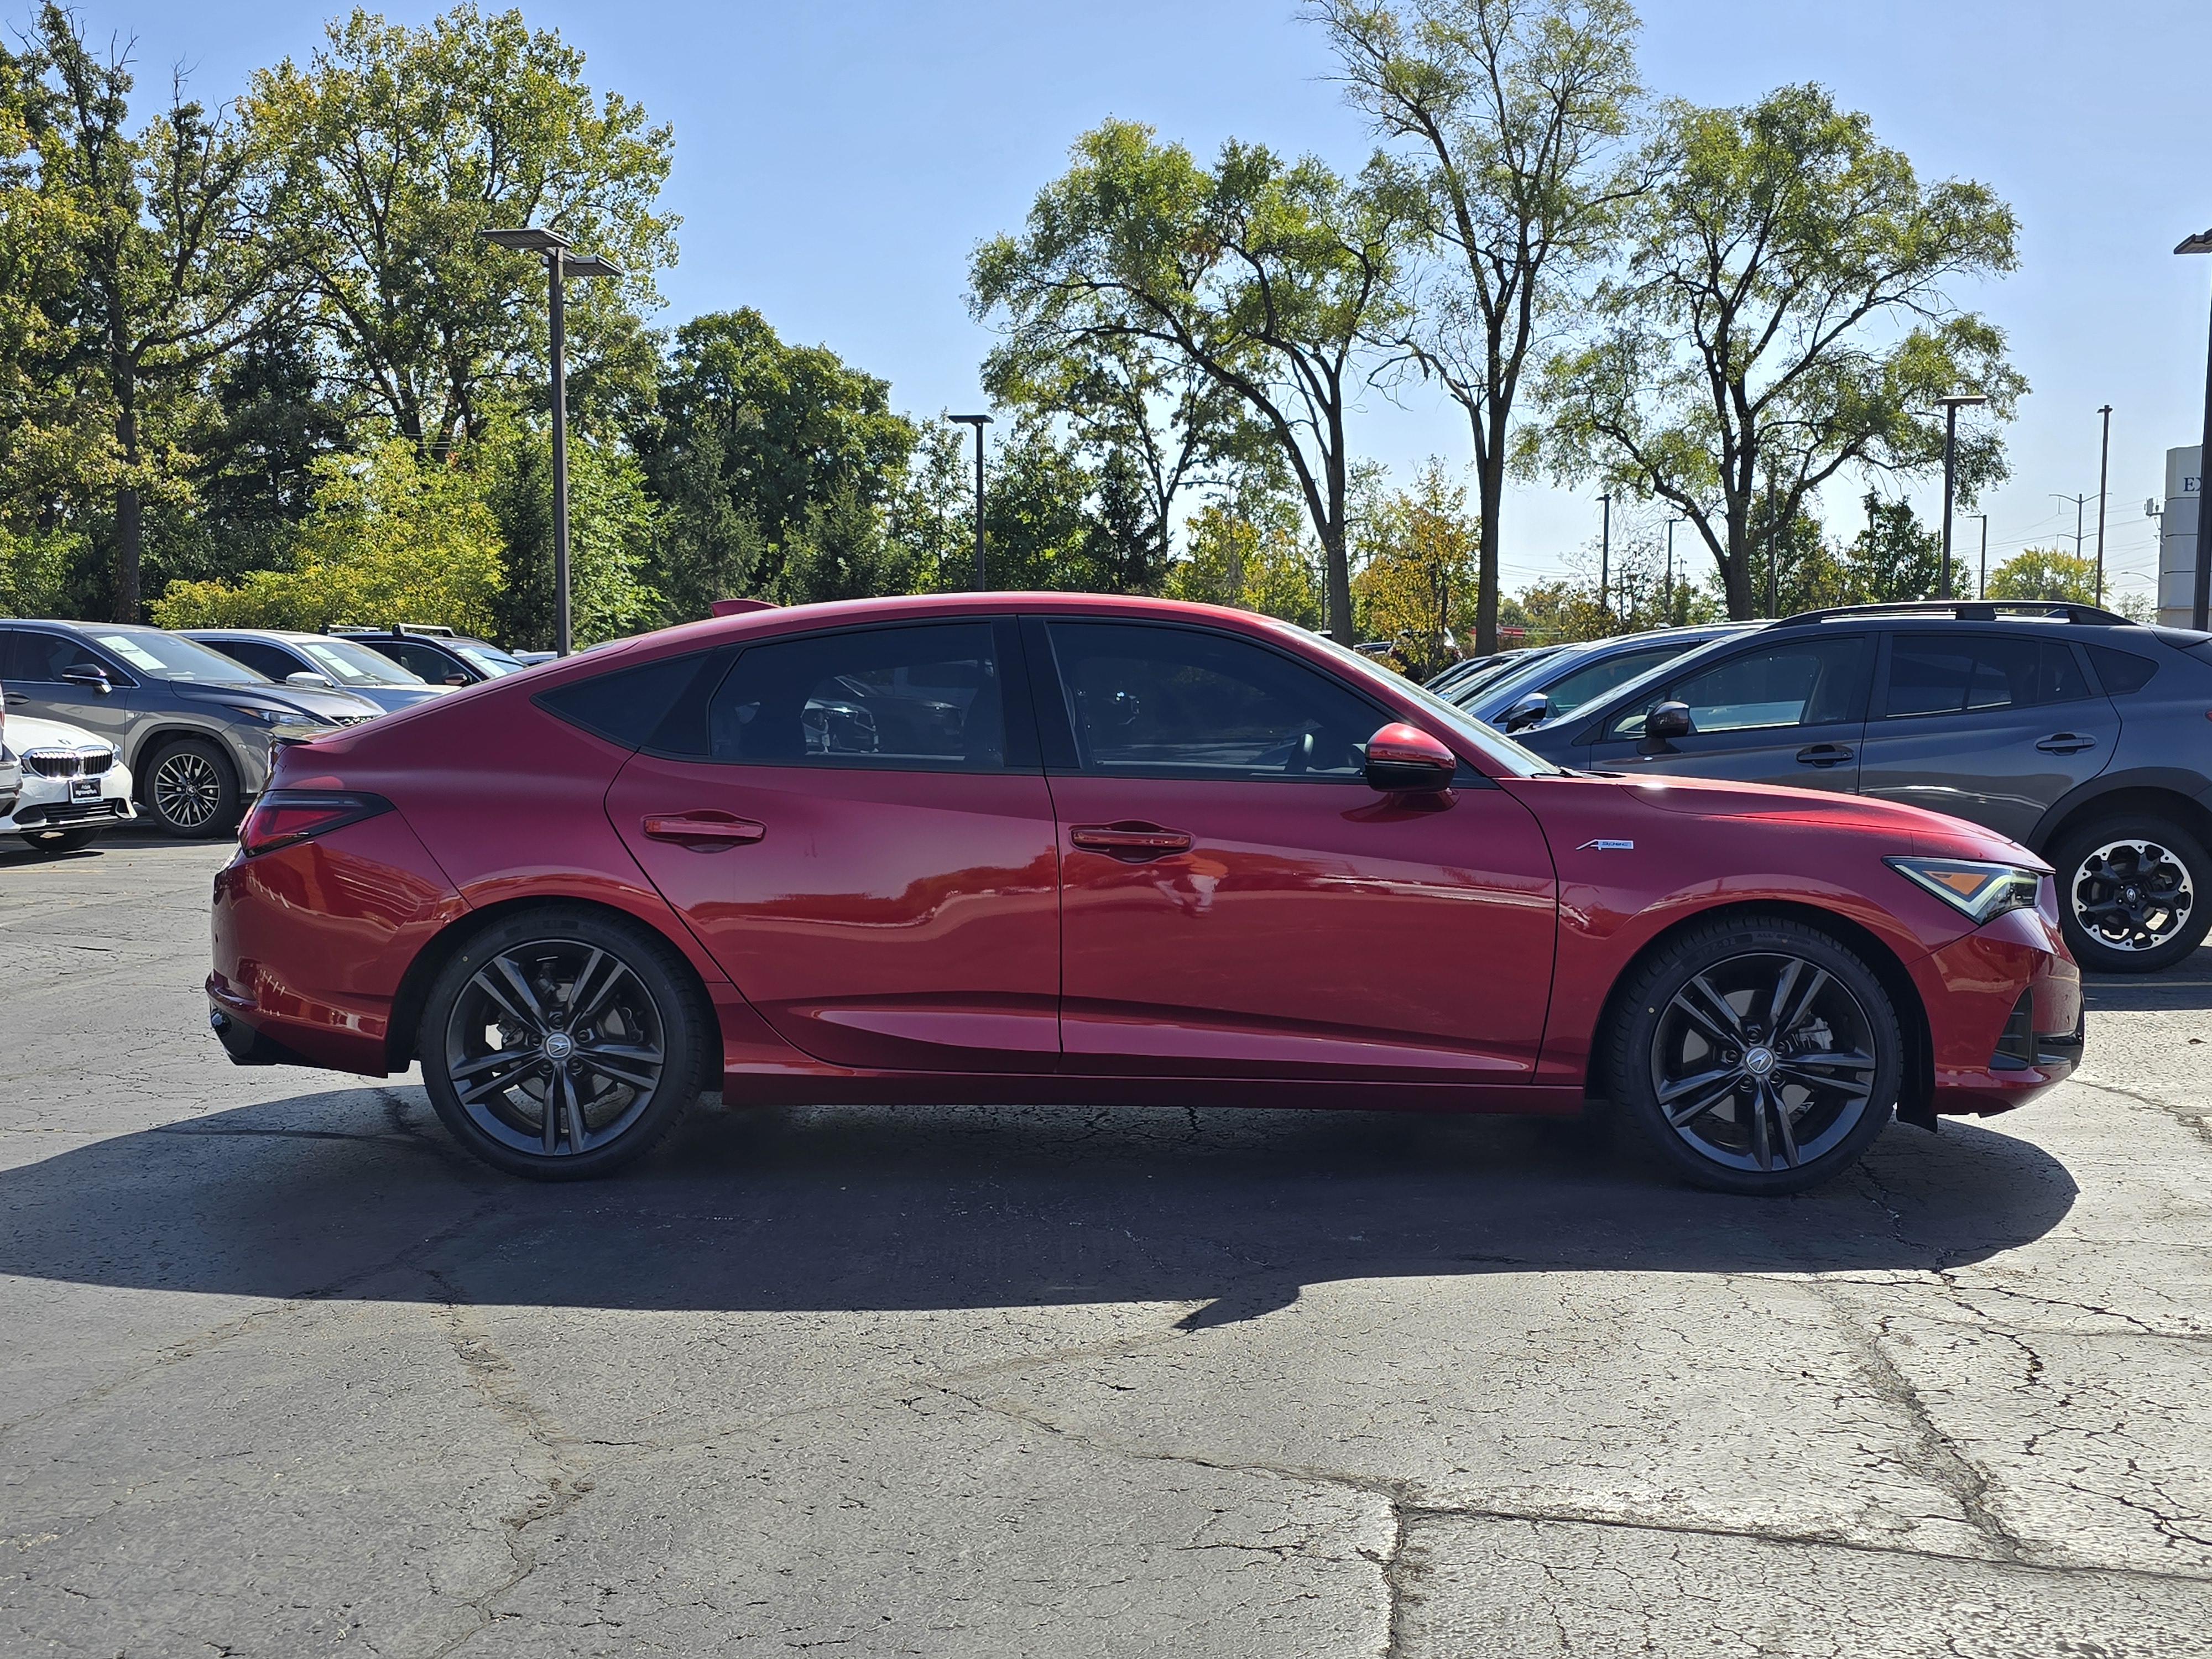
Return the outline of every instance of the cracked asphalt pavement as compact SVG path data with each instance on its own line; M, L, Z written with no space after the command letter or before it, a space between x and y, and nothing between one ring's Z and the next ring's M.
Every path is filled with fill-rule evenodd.
M70 858L0 852L0 1042L12 1074L0 1134L0 1655L728 1655L1526 1656L1580 1655L2160 1656L2212 1653L2212 954L2155 981L2094 983L2084 1072L2051 1099L2008 1117L1886 1133L1860 1174L1800 1199L1765 1203L1686 1191L1633 1155L1528 1121L1291 1111L702 1109L644 1166L605 1183L555 1189L504 1180L454 1150L413 1081L230 1066L206 1028L202 994L208 880L228 849L127 838Z

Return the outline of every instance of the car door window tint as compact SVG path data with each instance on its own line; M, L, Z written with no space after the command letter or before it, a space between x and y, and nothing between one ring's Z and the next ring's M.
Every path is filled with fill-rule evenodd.
M293 672L306 672L306 666L281 648L263 641L225 640L208 642L211 647L235 659L273 679L282 680Z
M988 621L877 629L809 636L751 646L741 653L709 702L708 726L711 753L717 761L803 766L919 768L967 771L1002 769L1006 763L1004 700L992 626Z
M71 638L32 630L14 630L0 665L0 682L60 683L64 673L73 669L112 673L109 665L87 647Z
M2110 647L2093 645L2087 647L2106 694L2114 696L2127 695L2142 690L2157 672L2160 665L2153 659Z
M1898 635L1893 639L1885 713L1888 718L1976 713L2072 701L2087 695L2087 680L2070 647L2063 641L2002 635Z
M1049 631L1084 768L1096 772L1356 781L1364 775L1364 744L1389 716L1336 680L1257 644L1199 629L1139 624L1055 623Z
M1673 659L1688 647L1673 645L1643 651L1623 652L1569 673L1545 690L1555 716L1571 712Z
M704 722L697 714L708 686L696 684L710 665L727 662L726 654L695 653L582 679L539 694L535 700L559 717L629 749L649 747L655 752L696 758L705 756ZM676 722L670 718L680 698L690 704L689 720Z
M460 667L435 648L404 642L384 648L406 668L430 683L442 684L456 677L464 677Z
M1699 672L1650 696L1643 706L1618 717L1606 735L1612 738L1640 738L1649 710L1662 702L1676 701L1689 706L1693 732L1708 733L1826 725L1856 720L1862 707L1869 654L1865 636L1812 639L1747 653Z

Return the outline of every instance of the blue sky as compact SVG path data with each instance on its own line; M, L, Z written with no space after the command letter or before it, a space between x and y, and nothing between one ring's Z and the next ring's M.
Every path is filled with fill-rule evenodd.
M1295 0L1125 0L1084 4L813 0L782 4L538 2L525 14L586 51L592 84L632 96L678 135L669 205L684 216L681 264L661 279L673 322L702 310L756 305L788 339L823 343L891 382L896 404L922 413L975 404L976 366L989 340L962 304L966 257L979 239L1018 225L1036 187L1062 169L1070 139L1108 114L1145 121L1206 153L1230 133L1356 167L1369 146L1358 118L1340 103L1319 31L1297 21ZM1710 103L1743 103L1784 81L1822 81L1931 177L1958 174L1989 182L2021 212L2022 269L2009 279L1954 296L1999 322L2033 389L2009 435L2014 478L1988 499L1991 559L2073 531L2072 495L2098 489L2098 404L2115 405L2107 558L2119 580L2154 568L2156 534L2142 506L2162 488L2165 449L2197 441L2212 260L2170 255L2182 234L2212 226L2212 7L2193 0L2063 6L2047 0L1863 0L1850 6L1795 0L1647 0L1642 63L1654 89ZM274 0L80 0L89 33L136 34L142 86L152 88L181 61L203 99L231 95L255 65L312 52L329 9ZM1509 586L1556 569L1560 554L1595 534L1595 503L1533 485L1516 490L1504 520ZM1419 401L1400 409L1375 394L1355 428L1357 446L1406 475L1431 453L1460 466L1468 450L1455 410ZM421 22L441 8L411 2L381 7L393 19ZM1855 487L1838 497L1838 532L1856 526ZM1932 518L1938 489L1914 492Z

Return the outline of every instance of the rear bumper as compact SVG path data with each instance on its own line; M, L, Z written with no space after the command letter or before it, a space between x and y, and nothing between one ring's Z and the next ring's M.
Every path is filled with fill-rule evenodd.
M2081 975L2053 927L2036 912L2015 912L1924 957L1911 969L1929 1012L1934 1114L1990 1115L2028 1103L2069 1077L2082 1057L2084 1016ZM2021 1031L2014 1017L2025 1003L2028 1031Z

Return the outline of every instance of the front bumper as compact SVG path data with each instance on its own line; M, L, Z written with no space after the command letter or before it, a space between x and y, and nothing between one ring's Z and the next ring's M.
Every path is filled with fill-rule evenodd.
M2055 927L2037 911L2013 912L1932 953L1911 969L1929 1013L1931 1104L1935 1115L1989 1115L2023 1105L2070 1077L2083 1054L2084 1006L2080 970L2066 951Z
M25 773L21 789L7 817L0 817L0 833L19 833L83 827L109 828L132 822L138 815L131 796L131 780L130 771L117 763L90 779L52 778ZM100 793L88 798L72 798L72 784L97 781Z

